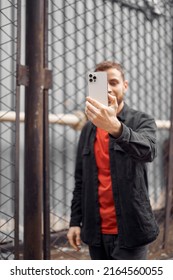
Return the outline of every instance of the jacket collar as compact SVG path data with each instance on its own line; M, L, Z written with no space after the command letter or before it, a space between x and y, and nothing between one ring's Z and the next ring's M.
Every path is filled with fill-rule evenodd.
M127 111L129 111L129 107L125 102L124 105L121 111L117 117L120 121L124 122L126 118Z

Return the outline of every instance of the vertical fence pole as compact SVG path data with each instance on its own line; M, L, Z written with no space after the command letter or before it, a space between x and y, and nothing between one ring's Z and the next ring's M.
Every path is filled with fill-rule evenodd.
M25 101L25 183L24 206L24 259L42 259L42 206L43 184L43 107L44 75L43 67L44 49L44 0L26 0L26 64L29 70L29 84L26 88Z
M19 259L19 163L20 151L19 147L20 131L20 121L19 117L20 111L20 86L17 81L18 81L18 72L16 68L16 105L16 119L15 126L16 124L15 143L15 204L14 208L15 214L15 243L14 241L15 247L15 259ZM17 5L17 53L16 57L17 63L17 67L20 63L21 53L21 0L18 0Z
M43 258L46 259L50 259L50 203L49 199L50 195L49 186L49 144L48 146L49 140L49 134L48 113L48 89L44 89L43 106L43 121L44 125L43 130L43 217L44 223L43 230L44 234L43 245ZM44 66L47 70L48 66L48 0L45 0L44 19Z
M172 83L171 102L171 106L170 123L171 123L169 136L168 155L168 171L167 186L166 191L165 210L165 220L164 225L163 244L163 248L166 249L167 249L168 245L169 223L170 224L171 211L173 200L173 76L172 78ZM172 59L172 70L173 68L173 57ZM173 48L172 50L172 58L173 56ZM173 27L172 29L172 35L173 33Z
M171 125L170 128L168 152L168 176L166 194L165 221L164 229L163 244L163 248L166 249L167 249L168 245L168 238L170 221L171 215L171 211L173 199L173 85L172 83L172 87L171 106L171 114L170 121Z

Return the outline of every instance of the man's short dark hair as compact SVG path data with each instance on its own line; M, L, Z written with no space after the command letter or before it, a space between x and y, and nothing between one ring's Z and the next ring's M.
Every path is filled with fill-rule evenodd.
M113 68L117 69L121 74L124 81L125 79L125 77L124 70L121 64L120 64L116 62L108 61L104 61L96 65L95 71L105 71L109 69Z

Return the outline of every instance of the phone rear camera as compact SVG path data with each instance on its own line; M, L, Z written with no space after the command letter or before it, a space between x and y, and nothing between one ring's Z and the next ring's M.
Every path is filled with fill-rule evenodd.
M93 82L93 79L89 79L89 82Z
M89 77L92 78L92 74L89 74Z
M96 80L96 76L93 76L93 79Z

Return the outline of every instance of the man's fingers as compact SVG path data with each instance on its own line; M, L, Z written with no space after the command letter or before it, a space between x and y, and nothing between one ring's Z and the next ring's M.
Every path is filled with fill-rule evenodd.
M79 245L80 247L81 243L80 235L77 235L76 238L76 243L78 247Z
M91 103L87 101L86 102L86 108L90 110L91 111L95 111L97 108Z
M80 250L80 247L79 247L81 243L80 234L80 228L76 227L71 227L68 232L67 237L70 244L76 251Z
M86 100L86 105L85 112L87 116L89 119L90 120L92 120L95 116L96 115L99 113L99 109L98 109L92 105L92 104L87 101Z
M108 94L108 98L110 103L112 104L110 105L114 105L115 104L116 106L117 102L117 98L116 97L111 95L112 94Z
M70 244L75 250L79 250L78 244L76 243L76 239L74 235L73 237L69 237L68 239Z
M113 101L117 99L116 98L114 95L110 94L108 94L108 98Z
M101 108L104 106L104 107L106 106L96 100L91 98L92 97L87 96L89 97L86 97L86 101L87 99L86 104L90 104L91 106L91 103L93 107L94 105L94 108L100 109Z

